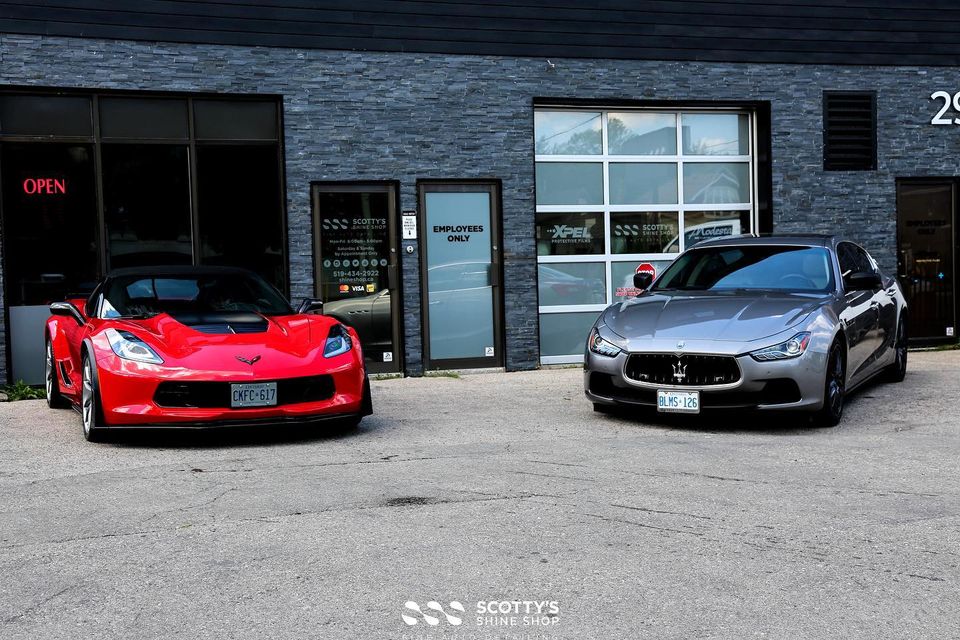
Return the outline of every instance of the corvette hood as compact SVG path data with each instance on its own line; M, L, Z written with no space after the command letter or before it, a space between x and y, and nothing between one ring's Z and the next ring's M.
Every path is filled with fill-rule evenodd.
M603 315L603 321L612 331L627 339L644 338L677 340L716 340L746 342L771 336L798 324L819 306L825 303L827 297L784 293L752 293L748 295L734 292L664 292L649 294L609 307Z
M300 366L321 354L324 342L335 320L324 316L300 315L269 317L258 316L259 324L256 331L234 333L230 330L212 333L209 325L193 323L188 325L165 313L148 319L115 321L111 323L115 329L129 331L143 340L163 358L165 366L172 367L180 366L195 370L251 372L279 371ZM258 357L256 366L242 362L238 357L253 359Z

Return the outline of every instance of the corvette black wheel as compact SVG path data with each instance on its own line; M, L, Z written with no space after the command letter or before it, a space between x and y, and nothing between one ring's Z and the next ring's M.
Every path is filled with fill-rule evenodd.
M844 349L841 341L835 341L831 347L828 355L824 389L823 406L815 417L815 422L818 426L829 427L836 426L842 419L845 397L845 364Z
M96 442L103 440L105 426L100 405L100 398L96 375L93 369L94 365L91 358L85 353L82 360L82 382L80 410L84 436L87 441Z
M49 339L46 341L45 360L45 385L46 399L47 403L50 408L64 408L70 405L60 392L59 379L51 341Z
M894 343L895 361L886 369L886 379L890 382L900 382L904 380L906 374L908 351L908 335L907 318L903 315L898 323L897 330L896 339Z

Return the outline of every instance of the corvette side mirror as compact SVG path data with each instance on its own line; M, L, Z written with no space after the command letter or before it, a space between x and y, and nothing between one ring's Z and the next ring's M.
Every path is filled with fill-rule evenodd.
M641 272L639 273L635 273L633 277L633 282L634 288L642 290L647 290L653 281L653 275L648 272Z
M62 301L64 302L54 302L49 305L50 313L57 316L71 317L81 326L85 324L84 318L77 307L73 303Z
M880 276L873 272L856 272L847 276L844 281L846 288L851 291L870 290L879 289L882 284Z
M312 313L323 315L323 301L316 298L304 298L297 310L297 314L303 314Z

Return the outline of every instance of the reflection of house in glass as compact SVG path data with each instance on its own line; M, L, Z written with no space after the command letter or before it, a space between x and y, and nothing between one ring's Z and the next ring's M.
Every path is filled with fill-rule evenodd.
M725 204L749 202L749 182L748 163L685 163L684 168L684 201L689 204Z
M646 131L638 131L638 127L627 124L619 117L612 115L608 116L608 145L611 154L624 155L676 155L676 131L675 120L672 115L665 118L657 113L655 117L663 119L663 125Z

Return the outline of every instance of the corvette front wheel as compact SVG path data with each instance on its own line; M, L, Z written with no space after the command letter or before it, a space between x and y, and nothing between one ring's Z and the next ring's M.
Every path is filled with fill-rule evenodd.
M92 359L85 352L82 361L82 381L80 409L84 436L87 441L97 442L102 440L105 428L100 401L99 389Z

